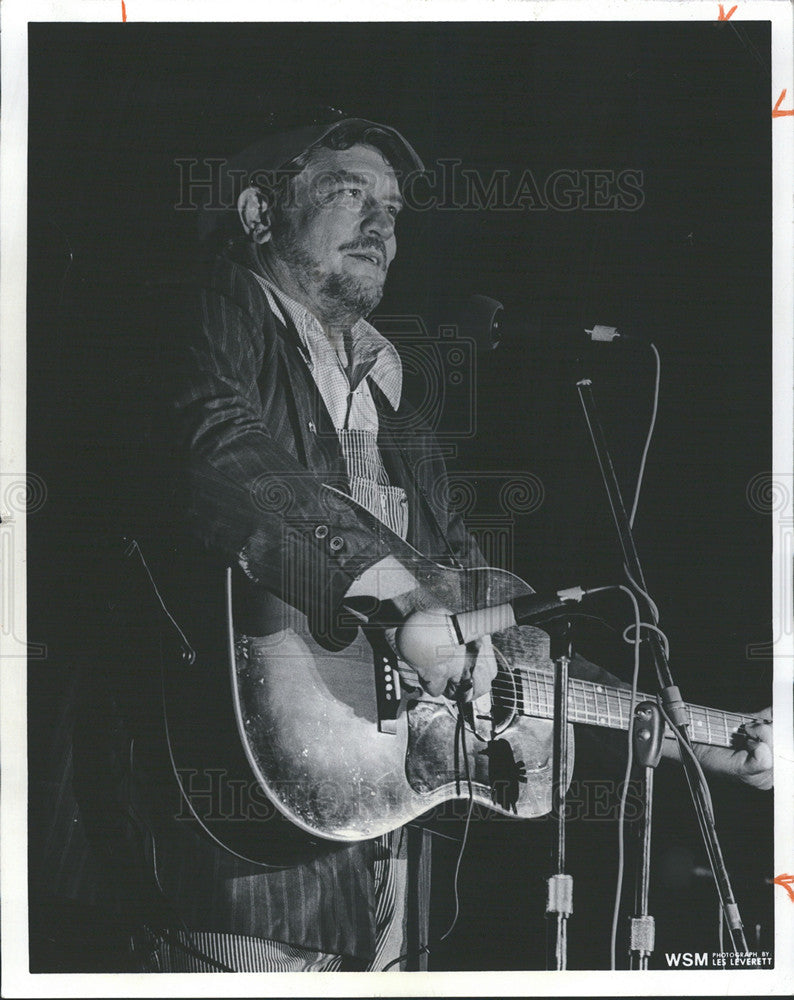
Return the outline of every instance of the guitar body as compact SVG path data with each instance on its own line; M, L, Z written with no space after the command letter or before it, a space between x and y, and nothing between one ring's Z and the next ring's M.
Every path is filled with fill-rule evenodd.
M456 707L448 700L411 689L402 692L392 733L379 729L375 657L362 631L343 652L331 653L319 646L299 623L265 639L235 635L229 612L231 605L231 572L180 553L180 581L166 597L196 659L188 663L182 653L184 645L168 625L162 633L163 693L171 776L170 814L201 826L205 832L252 862L278 867L304 861L317 852L384 834L448 802L454 816L464 818L468 808L468 788L462 755L456 763ZM466 735L466 755L475 805L524 820L545 815L552 807L552 722L516 712L518 687L508 666L513 658L551 672L546 633L522 626L497 637L500 699L487 694L473 704ZM477 584L481 600L498 600L508 575L494 574L488 586ZM451 601L451 589L459 589L460 572L436 566ZM573 765L573 730L570 726L570 771ZM497 747L483 754L493 737Z
M166 622L161 632L162 708L164 745L155 791L161 804L159 813L172 821L174 817L257 866L285 867L309 860L318 852L318 841L288 821L268 796L249 764L249 745L240 736L235 670L228 639L228 582L226 569L208 564L205 556L186 544L160 578L160 590L164 590L163 579L173 584L166 593L166 604L185 636L186 644Z
M362 633L342 656L325 652L309 638L288 630L267 640L239 639L235 645L235 683L241 738L254 775L282 814L306 833L339 841L355 841L380 835L414 819L447 801L468 799L465 763L455 761L456 717L451 701L413 691L403 694L394 732L379 732L373 651ZM489 694L473 705L472 730L467 732L466 751L474 801L484 807L523 819L540 817L551 810L552 724L547 720L505 717L497 754L483 752L492 740L492 721L476 717L497 710ZM542 656L549 639L536 629L521 629L526 644ZM500 678L505 682L507 666L501 667Z

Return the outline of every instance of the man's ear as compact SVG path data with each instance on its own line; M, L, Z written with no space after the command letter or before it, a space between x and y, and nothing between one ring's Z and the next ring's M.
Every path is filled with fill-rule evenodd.
M270 208L268 200L260 189L253 186L249 186L241 192L237 200L237 208L239 217L246 234L250 236L255 243L263 244L271 239L271 227Z

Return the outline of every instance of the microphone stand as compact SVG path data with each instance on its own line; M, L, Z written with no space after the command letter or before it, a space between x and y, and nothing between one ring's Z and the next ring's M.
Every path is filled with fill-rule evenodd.
M724 861L708 799L708 791L688 752L684 750L680 755L682 764L734 950L746 954L748 948L738 908ZM590 378L583 378L577 381L577 388L609 501L625 562L631 576L642 589L647 590L629 519L623 500L596 406ZM661 708L693 755L684 702L674 681L661 639L656 633L651 631L647 636L660 686Z
M565 809L569 763L568 726L568 679L572 648L570 638L570 626L568 622L548 628L551 641L550 653L555 665L554 690L552 801L552 814L556 811L556 823L553 854L553 873L547 880L546 916L547 920L547 968L561 971L567 969L567 922L573 910L573 877L565 872L566 850L566 822Z
M644 768L643 788L644 794L643 812L640 828L641 848L635 888L635 916L630 918L630 969L648 970L649 958L655 946L655 920L648 912L648 903L650 879L651 844L654 770L660 760L664 733L664 722L658 705L649 701L644 701L636 706L632 726L633 749L636 762Z

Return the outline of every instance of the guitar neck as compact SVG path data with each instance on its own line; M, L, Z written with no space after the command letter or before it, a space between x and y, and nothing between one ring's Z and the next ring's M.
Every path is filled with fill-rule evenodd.
M569 678L568 689L568 721L613 729L628 730L631 718L631 693L629 689L611 687L585 680ZM752 721L753 717L687 704L686 709L689 724L688 733L694 743L731 748L736 733L743 724ZM546 719L554 718L554 675L541 670L522 668L515 674L522 703L521 714ZM655 697L637 692L635 704L645 700L656 701ZM665 735L673 740L674 736L667 725Z

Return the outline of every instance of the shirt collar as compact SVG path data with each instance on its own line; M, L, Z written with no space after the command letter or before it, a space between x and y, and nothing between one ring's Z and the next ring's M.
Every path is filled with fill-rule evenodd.
M352 360L354 365L367 364L371 357L375 359L368 373L380 388L395 411L399 408L402 390L402 363L395 347L369 323L362 318L356 321L351 330ZM316 357L318 338L327 343L321 324L313 314L288 296L264 276L253 272L265 292L270 306L277 318L285 324L285 312L298 332L303 347L313 361Z

